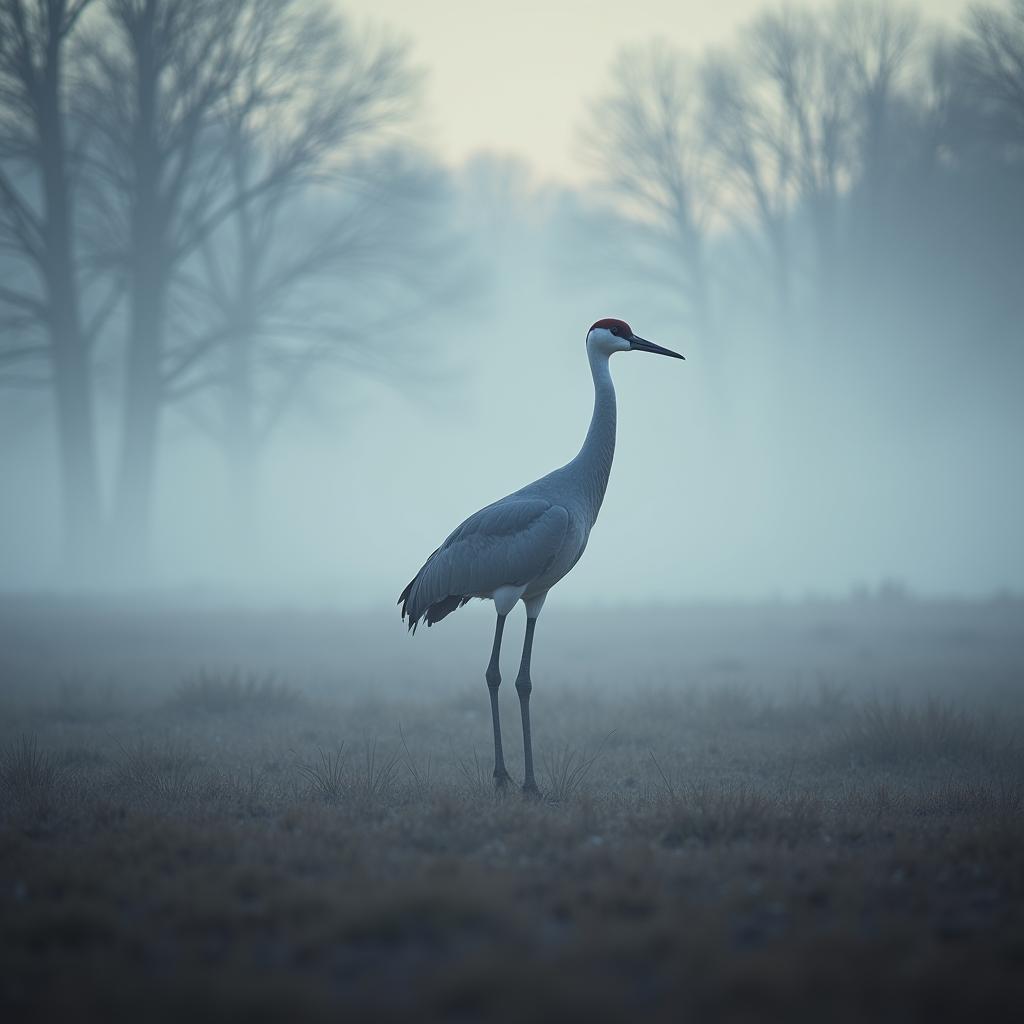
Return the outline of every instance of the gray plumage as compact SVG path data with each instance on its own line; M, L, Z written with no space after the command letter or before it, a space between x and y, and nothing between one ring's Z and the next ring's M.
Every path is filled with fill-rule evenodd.
M402 594L402 614L413 631L421 618L430 626L474 597L489 597L502 586L527 586L537 580L544 580L557 559L568 532L570 517L566 508L541 497L531 497L522 492L516 492L477 512L460 525L430 557Z
M587 351L595 389L594 409L587 435L577 456L562 467L482 509L461 523L429 558L400 595L401 616L413 633L421 621L431 626L473 598L493 598L498 615L492 658L486 674L491 697L495 744L495 780L501 786L508 778L502 755L497 699L500 678L498 659L505 616L520 599L527 605L528 626L517 686L522 707L527 791L535 793L529 723L530 663L535 622L549 589L570 571L583 554L604 498L614 454L616 426L615 394L608 363L611 353L635 349L683 358L635 336L625 322L611 319L595 322L587 337Z

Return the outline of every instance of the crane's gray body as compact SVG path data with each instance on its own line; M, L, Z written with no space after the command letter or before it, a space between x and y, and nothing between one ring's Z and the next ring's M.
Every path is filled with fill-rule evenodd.
M569 463L484 508L467 518L429 558L400 598L412 629L422 619L430 626L472 598L491 598L505 613L520 599L529 604L539 599L574 567L585 549L605 494L614 453L616 425L615 394L605 352L589 351L595 390L594 413L580 453Z

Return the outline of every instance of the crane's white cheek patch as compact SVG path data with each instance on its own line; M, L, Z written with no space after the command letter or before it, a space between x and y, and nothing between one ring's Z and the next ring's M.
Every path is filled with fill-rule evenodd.
M499 615L507 615L514 607L525 591L526 587L522 586L505 585L496 589L491 596L494 602L496 610Z
M619 351L627 351L630 347L629 341L613 334L605 328L598 328L590 331L587 340L588 348L606 355Z

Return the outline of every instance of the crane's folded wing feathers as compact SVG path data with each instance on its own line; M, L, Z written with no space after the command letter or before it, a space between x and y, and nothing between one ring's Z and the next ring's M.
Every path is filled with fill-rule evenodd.
M486 507L464 521L431 556L400 596L401 614L412 631L422 619L430 626L474 597L489 597L501 586L523 586L543 576L559 551L568 529L569 515L565 508L543 499L509 497Z

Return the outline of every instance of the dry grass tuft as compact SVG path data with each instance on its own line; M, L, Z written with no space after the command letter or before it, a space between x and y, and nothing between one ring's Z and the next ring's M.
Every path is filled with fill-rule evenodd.
M0 783L8 799L23 810L28 810L38 817L44 816L51 810L61 786L67 775L68 769L59 757L40 748L36 737L24 735L5 749L0 757Z
M254 817L261 817L267 814L269 810L267 797L266 774L252 766L244 773L229 773L220 779L220 788L231 801L247 815Z
M401 725L399 725L399 732L403 754L403 761L414 788L421 797L427 795L433 787L434 781L434 763L430 753L426 754L422 766L410 750L407 739Z
M609 733L601 742L595 752L590 755L566 745L546 754L543 759L546 782L544 794L549 801L555 803L563 803L571 799L578 793L600 757L605 745L614 733Z
M195 771L195 759L188 747L169 740L159 744L140 738L130 742L119 744L114 776L119 784L133 794L162 801L179 802L191 800L199 794L201 787Z
M953 708L941 700L931 699L921 707L908 707L897 701L885 703L873 698L856 709L839 735L835 747L837 753L857 761L892 765L943 759L951 760L989 756L994 748L993 740L975 719L962 710Z
M347 791L347 769L345 757L345 746L343 742L333 753L318 747L318 760L311 762L295 761L295 768L308 784L310 789L328 803L338 803L343 799Z
M4 834L2 825L13 824L25 835L48 835L66 819L72 791L78 780L77 769L61 755L41 748L35 736L22 735L0 752L0 837Z
M365 741L362 757L350 759L345 743L340 744L333 753L318 747L318 758L314 761L295 761L295 767L311 791L329 804L345 804L364 812L378 810L385 806L394 795L399 758L398 754L382 755L378 753L377 740Z
M276 682L273 675L259 676L251 674L244 678L236 671L226 676L212 675L202 671L180 684L168 702L171 707L184 712L222 714L248 711L267 714L279 714L293 711L304 703L303 695L288 685Z
M351 790L356 805L365 809L372 809L385 805L393 795L396 783L397 766L399 759L397 754L377 755L377 740L366 740L362 757L353 775L353 784Z
M493 791L494 785L493 776L491 770L486 768L474 746L472 756L458 755L453 752L451 756L468 792L475 796L480 796Z

